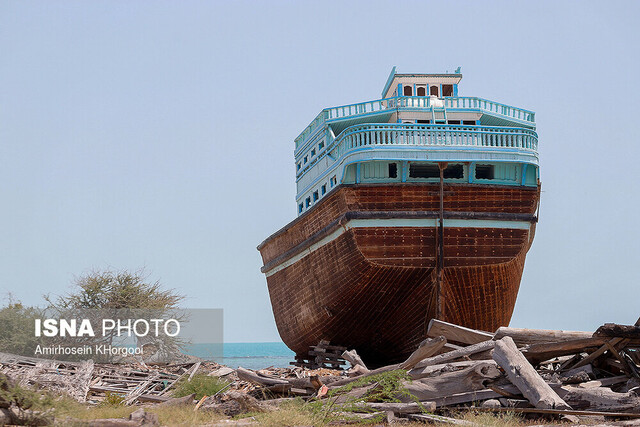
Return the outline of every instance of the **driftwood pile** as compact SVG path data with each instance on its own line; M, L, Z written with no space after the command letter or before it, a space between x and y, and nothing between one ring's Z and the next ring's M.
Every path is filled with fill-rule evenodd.
M434 416L428 413L472 408L477 411L514 412L547 416L602 416L625 419L640 418L640 318L636 325L605 324L593 333L585 332L523 329L503 327L492 333L475 330L436 320L430 322L426 339L407 360L401 363L370 370L355 351L345 351L342 356L353 366L345 375L314 376L303 378L280 378L264 372L239 368L236 372L238 379L261 386L270 396L291 395L324 400L331 405L350 402L351 411L382 414L388 417L402 417L426 420ZM407 372L402 384L403 392L394 397L395 402L372 401L368 398L376 389L377 383L368 383L365 378L397 370ZM446 421L441 416L435 416L439 422ZM343 387L352 384L358 387Z
M462 410L521 413L547 417L593 416L628 420L640 417L640 318L636 325L605 324L593 333L587 332L501 328L494 333L479 331L436 320L430 322L426 338L404 362L370 370L354 350L344 352L339 356L351 364L349 371L322 368L311 370L301 368L233 369L210 362L204 362L149 367L145 365L111 365L95 364L91 361L76 363L29 358L0 353L0 374L24 385L65 392L82 402L97 403L111 393L123 396L126 404L155 403L170 404L177 402L194 405L194 410L213 410L232 416L246 411L275 410L280 403L294 397L316 402L338 417L365 419L378 416L390 421L396 418L409 418L426 421L464 423L441 415ZM171 398L172 387L182 378L190 379L197 371L224 378L229 384L214 396L205 397L195 402L192 397ZM396 379L397 388L385 389L384 377ZM387 390L386 398L381 398L380 389Z
M156 367L116 364L94 364L92 360L80 362L68 362L19 356L0 352L0 373L20 385L45 389L54 392L63 392L80 402L90 402L97 403L105 399L110 392L121 396L126 404L141 402L163 402L169 400L173 386L184 377L194 375L201 363L193 363Z
M297 356L295 362L291 362L290 364L296 366L314 370L319 368L342 369L342 365L346 365L346 362L342 355L347 349L346 347L331 345L329 341L323 340L316 346L311 346L307 356Z

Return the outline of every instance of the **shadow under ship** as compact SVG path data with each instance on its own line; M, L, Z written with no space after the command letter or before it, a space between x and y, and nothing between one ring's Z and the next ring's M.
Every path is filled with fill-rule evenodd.
M425 337L429 321L434 318L490 332L508 324L514 308L527 252L533 242L540 194L539 167L534 112L483 99L457 95L461 72L441 74L397 74L394 66L379 100L324 109L295 141L298 217L259 245L276 323L283 342L301 358L308 358L309 347L323 340L357 350L365 362L375 366L403 361Z

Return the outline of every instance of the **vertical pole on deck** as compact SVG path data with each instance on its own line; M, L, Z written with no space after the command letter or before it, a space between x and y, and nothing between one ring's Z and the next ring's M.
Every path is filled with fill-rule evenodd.
M442 277L444 265L444 220L444 204L443 200L444 194L443 185L444 173L447 163L440 162L438 163L440 176L439 189L439 222L437 234L437 263L436 268L437 275L436 298L436 318L442 320L443 320L444 308L442 281Z

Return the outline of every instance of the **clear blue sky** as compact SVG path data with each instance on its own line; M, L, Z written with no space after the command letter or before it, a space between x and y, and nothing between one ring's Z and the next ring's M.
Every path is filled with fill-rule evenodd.
M636 162L640 156L638 59L640 2L395 2L111 1L1 1L0 15L0 293L10 292L27 304L41 304L41 294L67 292L74 277L95 269L146 269L152 278L189 296L186 307L224 308L226 341L274 341L278 339L256 244L295 217L293 139L325 107L377 98L393 65L401 72L442 72L462 66L461 94L482 97L537 111L543 186L540 224L527 261L512 326L590 330L605 322L634 322L640 315L637 268L640 262L639 197Z

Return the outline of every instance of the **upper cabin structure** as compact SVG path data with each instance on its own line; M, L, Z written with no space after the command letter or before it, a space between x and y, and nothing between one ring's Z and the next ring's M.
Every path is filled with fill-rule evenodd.
M431 182L439 181L439 163L447 162L443 177L446 183L472 183L483 185L537 186L539 181L538 141L535 129L535 114L531 111L482 98L459 96L459 86L462 76L459 67L454 73L432 74L398 74L394 66L386 82L380 99L324 109L295 140L295 161L297 189L297 211L299 215L312 208L339 184L394 183Z

